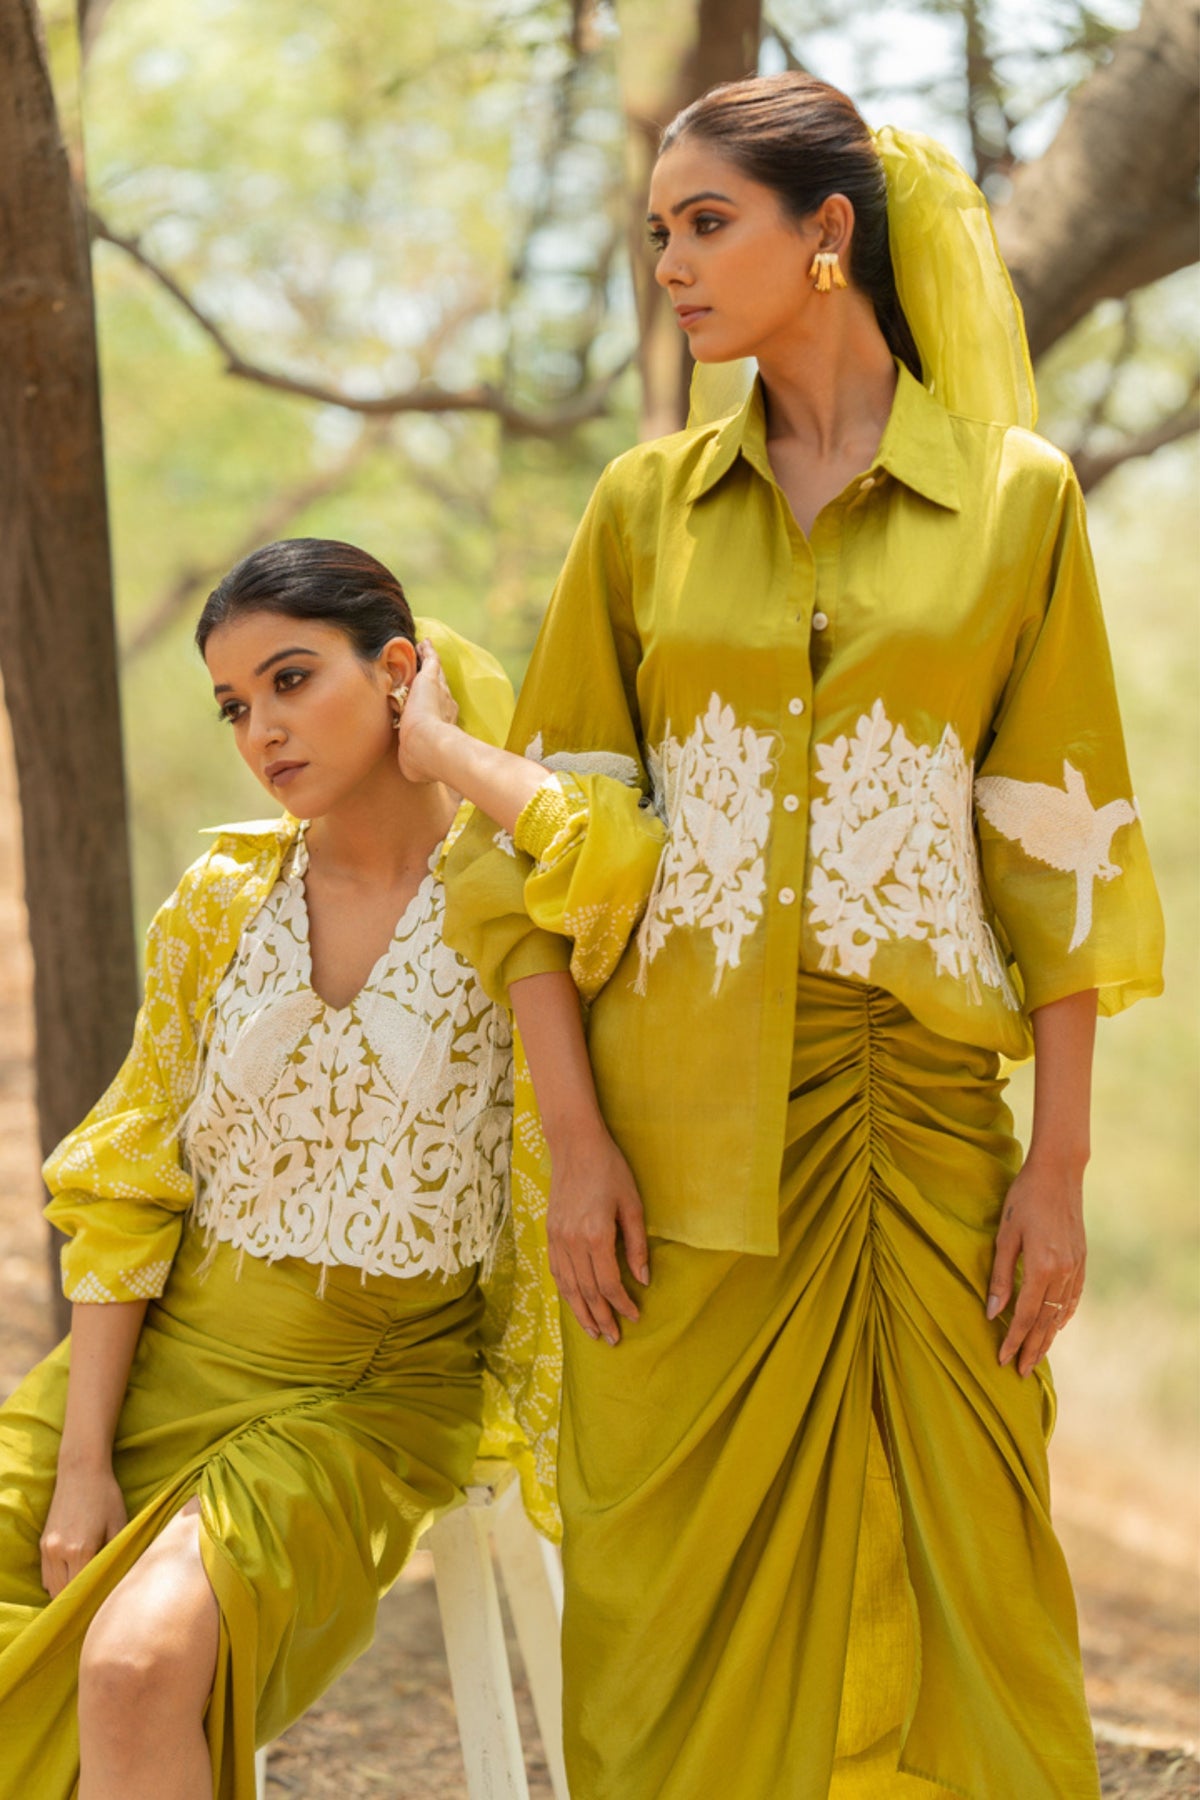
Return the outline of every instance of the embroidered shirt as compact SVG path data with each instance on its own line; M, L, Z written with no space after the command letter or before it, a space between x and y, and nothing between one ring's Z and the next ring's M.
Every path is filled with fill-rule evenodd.
M442 940L442 884L431 868L400 919L390 942L354 998L342 1008L328 1006L313 989L305 891L306 841L301 833L272 892L245 930L235 959L213 998L214 1022L199 1088L183 1127L186 1157L196 1183L196 1216L210 1236L270 1260L285 1256L394 1276L455 1271L488 1257L507 1196L511 1095L511 1037L506 1014L486 997L472 971Z
M606 469L578 532L536 647L508 743L555 771L519 819L513 844L477 815L448 857L447 932L498 999L519 976L568 964L590 1005L589 1041L602 1109L638 1180L651 1231L705 1247L774 1252L797 969L822 971L887 989L936 1032L1020 1058L1031 1049L1030 1010L1069 993L1097 987L1104 1014L1161 989L1161 919L1126 763L1081 494L1067 458L1034 434L952 416L901 366L892 411L874 461L801 532L770 468L761 384L728 420L632 449Z

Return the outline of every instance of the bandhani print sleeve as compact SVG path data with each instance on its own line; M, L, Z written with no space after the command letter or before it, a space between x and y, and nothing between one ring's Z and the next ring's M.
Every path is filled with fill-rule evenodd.
M80 1126L55 1147L42 1171L52 1197L45 1216L69 1239L62 1252L63 1290L71 1302L110 1303L157 1297L163 1291L179 1243L183 1214L193 1199L193 1182L181 1159L177 1127L190 1098L198 1046L192 1004L199 986L200 940L186 893L189 876L157 913L147 936L145 990L131 1049L114 1080Z
M1101 1013L1116 1013L1137 999L1161 991L1162 921L1136 800L1131 788L1108 645L1086 531L1084 501L1074 473L1066 470L1046 542L1045 602L1024 622L1013 667L974 786L984 888L1017 961L1027 1011L1085 989L1098 989Z
M516 846L536 859L524 885L528 916L542 929L560 933L571 940L571 973L584 1000L592 1000L614 972L647 905L663 852L665 826L640 789L605 774L563 774L551 774L526 805L514 832Z

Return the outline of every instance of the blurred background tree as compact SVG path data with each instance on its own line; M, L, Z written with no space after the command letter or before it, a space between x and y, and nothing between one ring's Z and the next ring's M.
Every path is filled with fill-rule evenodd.
M379 0L266 0L254 9L196 0L169 22L144 0L115 0L89 20L85 99L115 540L142 901L169 884L180 862L181 797L221 809L232 759L197 754L179 716L187 626L208 587L242 552L274 535L315 531L360 539L396 566L417 600L485 638L519 676L569 533L600 465L639 433L674 428L685 410L687 350L652 283L640 217L656 130L691 93L752 66L802 65L844 82L872 118L919 126L945 138L989 189L1040 351L1045 424L1093 484L1121 462L1195 430L1197 355L1185 324L1195 300L1194 248L1198 102L1191 66L1196 7L1167 0L1037 6L1018 0L920 0L881 12L867 0L682 0L575 0L450 0L432 12Z
M1169 995L1101 1034L1091 1301L1058 1352L1060 1373L1096 1395L1097 1418L1192 1420L1194 1357L1180 1351L1194 1286L1195 1019L1194 748L1197 357L1195 0L781 0L444 0L434 9L390 0L193 1L165 12L147 0L91 0L82 10L82 87L138 921L142 923L196 851L199 825L263 811L263 797L221 735L188 635L207 588L246 550L277 535L319 534L357 541L399 572L418 610L439 613L498 652L518 680L565 548L600 467L636 437L678 424L686 391L687 355L652 283L641 218L657 130L692 93L753 68L803 67L847 87L872 123L892 122L942 137L985 187L1028 314L1047 434L1071 453L1092 496L1092 518L1142 807L1167 901L1172 945ZM52 49L75 31L64 0L45 7ZM59 106L70 113L71 58L59 50ZM95 953L83 948L74 978L81 1005ZM34 0L0 0L0 17L30 14ZM61 1062L66 1036L47 1041L45 1067Z
M56 103L35 0L4 0L0 7L0 66L7 76L7 105L0 109L0 659L20 783L30 943L37 973L35 1054L42 1152L86 1112L125 1052L137 987L110 558L90 255L83 195L78 89L79 41L72 21L57 31L61 95Z

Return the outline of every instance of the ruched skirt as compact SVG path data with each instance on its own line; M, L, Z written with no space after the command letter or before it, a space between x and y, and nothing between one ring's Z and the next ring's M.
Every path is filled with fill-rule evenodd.
M199 1232L188 1228L163 1296L148 1308L116 1434L113 1468L125 1495L130 1522L52 1602L41 1585L39 1541L53 1491L70 1356L69 1338L36 1368L0 1410L0 1800L69 1800L79 1783L76 1677L82 1640L100 1604L184 1502L199 1495L202 1555L221 1610L218 1667L206 1721L218 1800L254 1800L254 1751L297 1718L372 1638L378 1597L397 1577L423 1528L458 1498L472 1466L480 1429L482 1385L477 1337L482 1304L474 1272L399 1280L334 1266L319 1297L317 1268L293 1259L267 1263L220 1244L209 1269Z
M567 1598L564 1633L566 1747L573 1800L923 1800L1096 1800L1100 1785L1082 1680L1073 1594L1050 1520L1046 1447L1055 1404L1045 1364L1025 1379L997 1362L1009 1315L989 1323L984 1307L1001 1202L1021 1159L994 1054L935 1036L881 989L805 973L799 985L777 1257L736 1255L654 1239L641 1317L614 1351L565 1319L565 1385L560 1477ZM714 1104L737 1105L736 1070Z

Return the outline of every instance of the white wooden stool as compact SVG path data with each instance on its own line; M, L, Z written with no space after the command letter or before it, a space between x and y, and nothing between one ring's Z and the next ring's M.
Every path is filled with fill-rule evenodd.
M423 1540L433 1557L435 1582L470 1800L530 1800L491 1548L495 1550L528 1679L555 1800L569 1800L561 1742L561 1571L557 1552L528 1522L513 1469L505 1463L477 1463L464 1505L442 1516ZM265 1800L269 1747L262 1748L256 1758L258 1797Z

